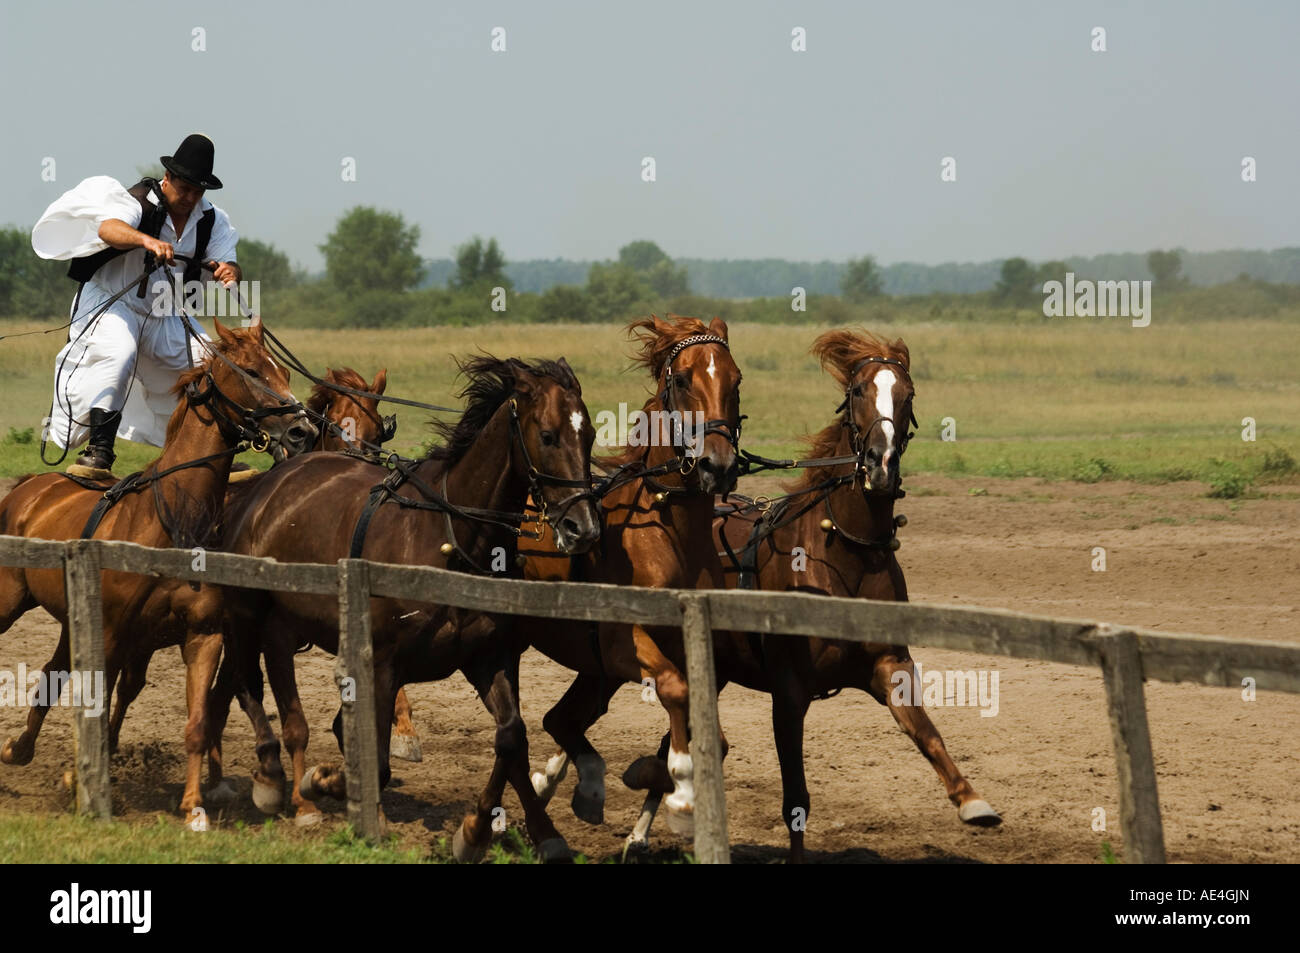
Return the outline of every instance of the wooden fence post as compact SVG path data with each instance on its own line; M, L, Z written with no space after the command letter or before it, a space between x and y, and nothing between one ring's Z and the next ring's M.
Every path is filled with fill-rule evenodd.
M696 860L701 863L730 864L720 737L713 641L707 596L700 594L684 594L681 598L683 617L682 623L689 689L689 720L696 803L694 846Z
M83 679L87 677L107 691L100 567L100 553L96 541L79 539L66 542L64 569L70 643L70 670ZM111 819L111 805L106 698L99 697L100 712L92 716L84 706L86 691L83 680L82 705L75 713L74 756L78 812L104 819Z
M379 815L380 796L373 657L370 621L370 597L368 565L362 560L344 559L339 561L339 649L335 665L335 679L341 694L346 768L347 812L350 823L359 835L371 841L377 840L382 834Z
M1142 661L1136 633L1101 624L1099 644L1109 716L1116 758L1120 803L1120 815L1125 854L1127 862L1143 864L1164 864L1166 859L1154 761L1144 697Z

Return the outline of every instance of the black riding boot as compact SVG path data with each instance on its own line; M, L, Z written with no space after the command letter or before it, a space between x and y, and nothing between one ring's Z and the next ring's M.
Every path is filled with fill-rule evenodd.
M120 412L93 408L89 412L90 435L87 448L76 460L78 465L96 469L111 470L115 460L114 443L121 416Z

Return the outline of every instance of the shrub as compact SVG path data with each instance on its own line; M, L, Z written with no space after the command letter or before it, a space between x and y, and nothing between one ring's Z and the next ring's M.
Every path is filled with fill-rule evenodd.
M1210 491L1207 495L1212 498L1225 499L1236 499L1246 494L1250 488L1250 480L1234 466L1228 464L1210 477Z
M1284 475L1294 472L1297 468L1296 460L1283 448L1279 447L1266 451L1262 467L1262 472L1271 475Z
M1095 483L1110 478L1114 472L1114 467L1102 458L1094 457L1087 461L1077 464L1071 476L1074 481L1086 483Z

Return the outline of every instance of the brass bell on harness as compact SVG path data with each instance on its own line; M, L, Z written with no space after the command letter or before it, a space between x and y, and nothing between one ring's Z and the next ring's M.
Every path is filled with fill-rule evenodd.
M896 537L892 537L889 542L889 549L894 552L898 551L901 547L901 541Z
M820 528L824 531L828 532L834 530L835 528L834 522L829 518L825 518L820 521Z
M655 502L660 503L665 502L667 498L667 494L661 491L654 494L654 498Z
M446 542L440 545L440 552L444 555L449 555L454 552L454 548L453 544L449 542Z
M526 566L527 561L527 557L522 553L518 553L515 558L515 562L518 568L522 568Z
M901 528L906 526L908 521L906 515L899 514L894 519L894 523L896 527Z

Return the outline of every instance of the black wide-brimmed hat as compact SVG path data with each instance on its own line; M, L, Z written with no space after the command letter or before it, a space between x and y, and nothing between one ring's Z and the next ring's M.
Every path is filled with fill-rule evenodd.
M173 174L206 190L222 189L222 183L212 172L214 156L214 143L204 135L195 133L186 137L176 151L175 156L161 156L160 160L163 166Z

